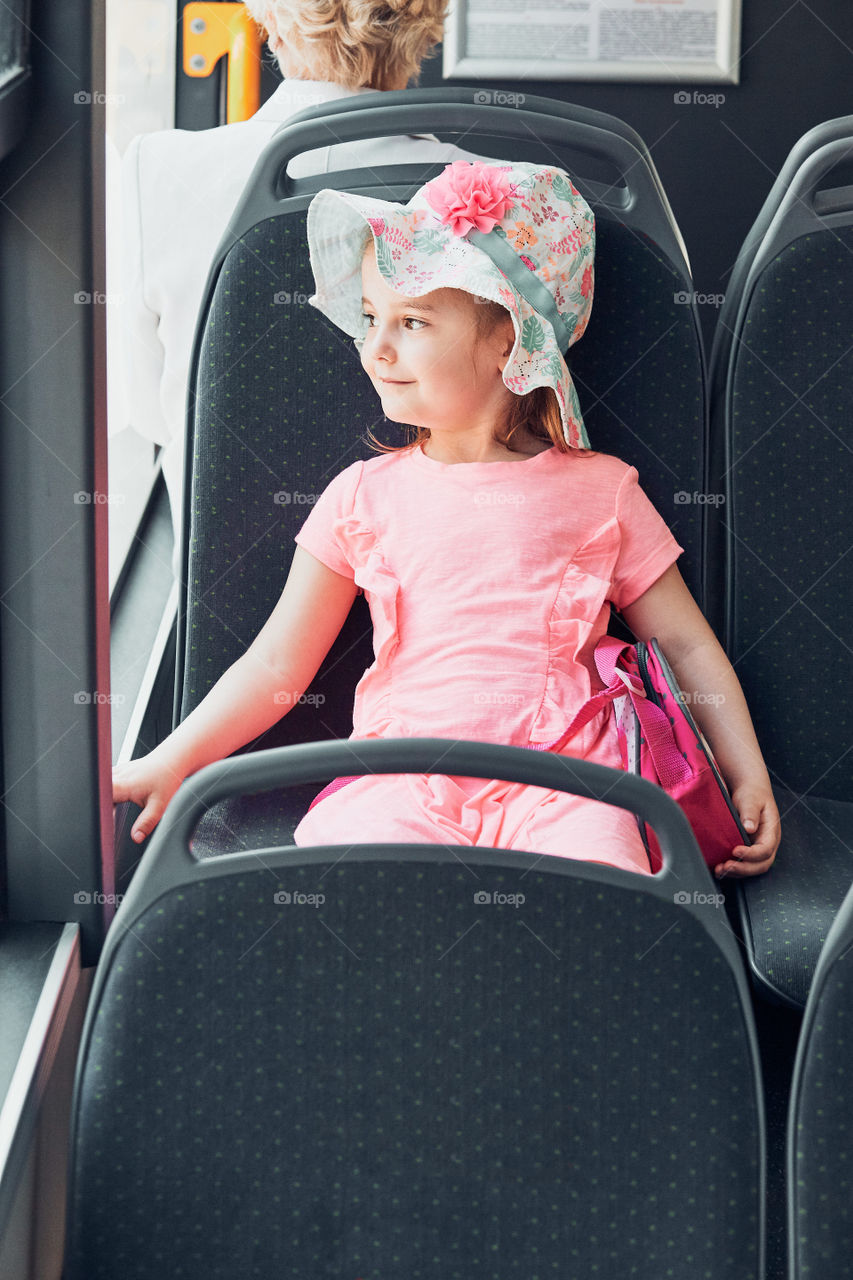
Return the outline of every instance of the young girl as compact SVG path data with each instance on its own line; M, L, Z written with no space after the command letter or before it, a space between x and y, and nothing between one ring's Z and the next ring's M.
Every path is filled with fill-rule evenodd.
M150 833L182 778L260 735L305 691L339 631L358 589L366 592L373 620L375 661L356 688L353 737L442 737L528 746L557 740L599 682L592 651L606 631L611 601L639 639L657 636L714 750L752 845L735 847L716 875L752 875L771 866L779 841L779 820L768 776L737 678L674 565L682 550L639 487L637 471L611 456L589 451L577 398L563 354L587 327L593 297L593 215L563 170L529 164L489 165L459 161L423 187L405 206L324 189L308 210L308 234L317 291L311 302L354 338L387 418L419 428L414 444L347 467L328 485L298 534L293 564L280 600L258 637L189 717L152 753L114 771L114 797L144 806L132 832L137 841ZM295 831L296 844L402 841L491 846L586 859L649 874L648 860L632 814L575 796L501 781L409 774L360 777L315 800ZM618 768L620 761L612 710L608 707L574 735L562 752Z

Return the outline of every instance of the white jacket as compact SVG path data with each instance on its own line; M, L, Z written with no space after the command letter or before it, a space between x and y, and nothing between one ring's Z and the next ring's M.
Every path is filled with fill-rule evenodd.
M142 135L132 141L122 163L121 269L120 304L125 394L123 416L111 423L111 435L129 425L142 436L164 446L163 469L171 501L176 549L180 539L187 381L196 321L210 264L224 230L259 155L276 130L292 116L310 106L374 89L348 90L330 82L286 80L250 120L203 131L172 130ZM454 161L480 158L425 134L333 145L296 156L287 167L290 176L299 177L341 169L416 161Z

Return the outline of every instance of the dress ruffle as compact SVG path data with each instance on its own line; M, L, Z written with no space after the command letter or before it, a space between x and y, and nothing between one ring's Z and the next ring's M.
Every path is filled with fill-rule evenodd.
M363 589L369 605L373 626L373 646L375 661L364 673L355 690L353 718L355 737L390 736L405 736L392 714L390 707L390 679L384 673L399 642L398 615L399 581L389 568L376 533L355 516L348 516L334 521L333 530L338 544L343 548L354 571L354 583Z
M612 577L621 543L621 533L618 520L613 516L577 549L563 574L548 623L549 655L543 697L531 729L530 740L534 742L550 741L563 733L579 708L594 692L589 673L593 663L593 648L606 630L608 618L602 611L611 587ZM599 727L597 717L577 735L595 736ZM567 749L575 753L570 743Z

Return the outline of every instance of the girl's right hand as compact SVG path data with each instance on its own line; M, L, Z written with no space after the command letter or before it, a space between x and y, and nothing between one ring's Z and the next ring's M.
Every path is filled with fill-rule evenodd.
M134 842L140 842L153 832L168 803L186 776L159 747L145 756L115 767L112 772L114 804L130 800L144 810L133 824L131 835Z

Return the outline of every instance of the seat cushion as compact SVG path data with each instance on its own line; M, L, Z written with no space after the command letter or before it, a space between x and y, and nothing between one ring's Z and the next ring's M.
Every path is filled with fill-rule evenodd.
M231 853L293 844L293 832L313 799L323 786L323 782L247 796L234 797L213 806L204 814L192 837L191 848L196 857L203 859Z
M740 911L754 976L762 992L796 1007L804 1007L820 951L836 915L853 880L853 803L796 795L788 791L774 789L782 821L782 840L775 864L768 873L738 885Z

